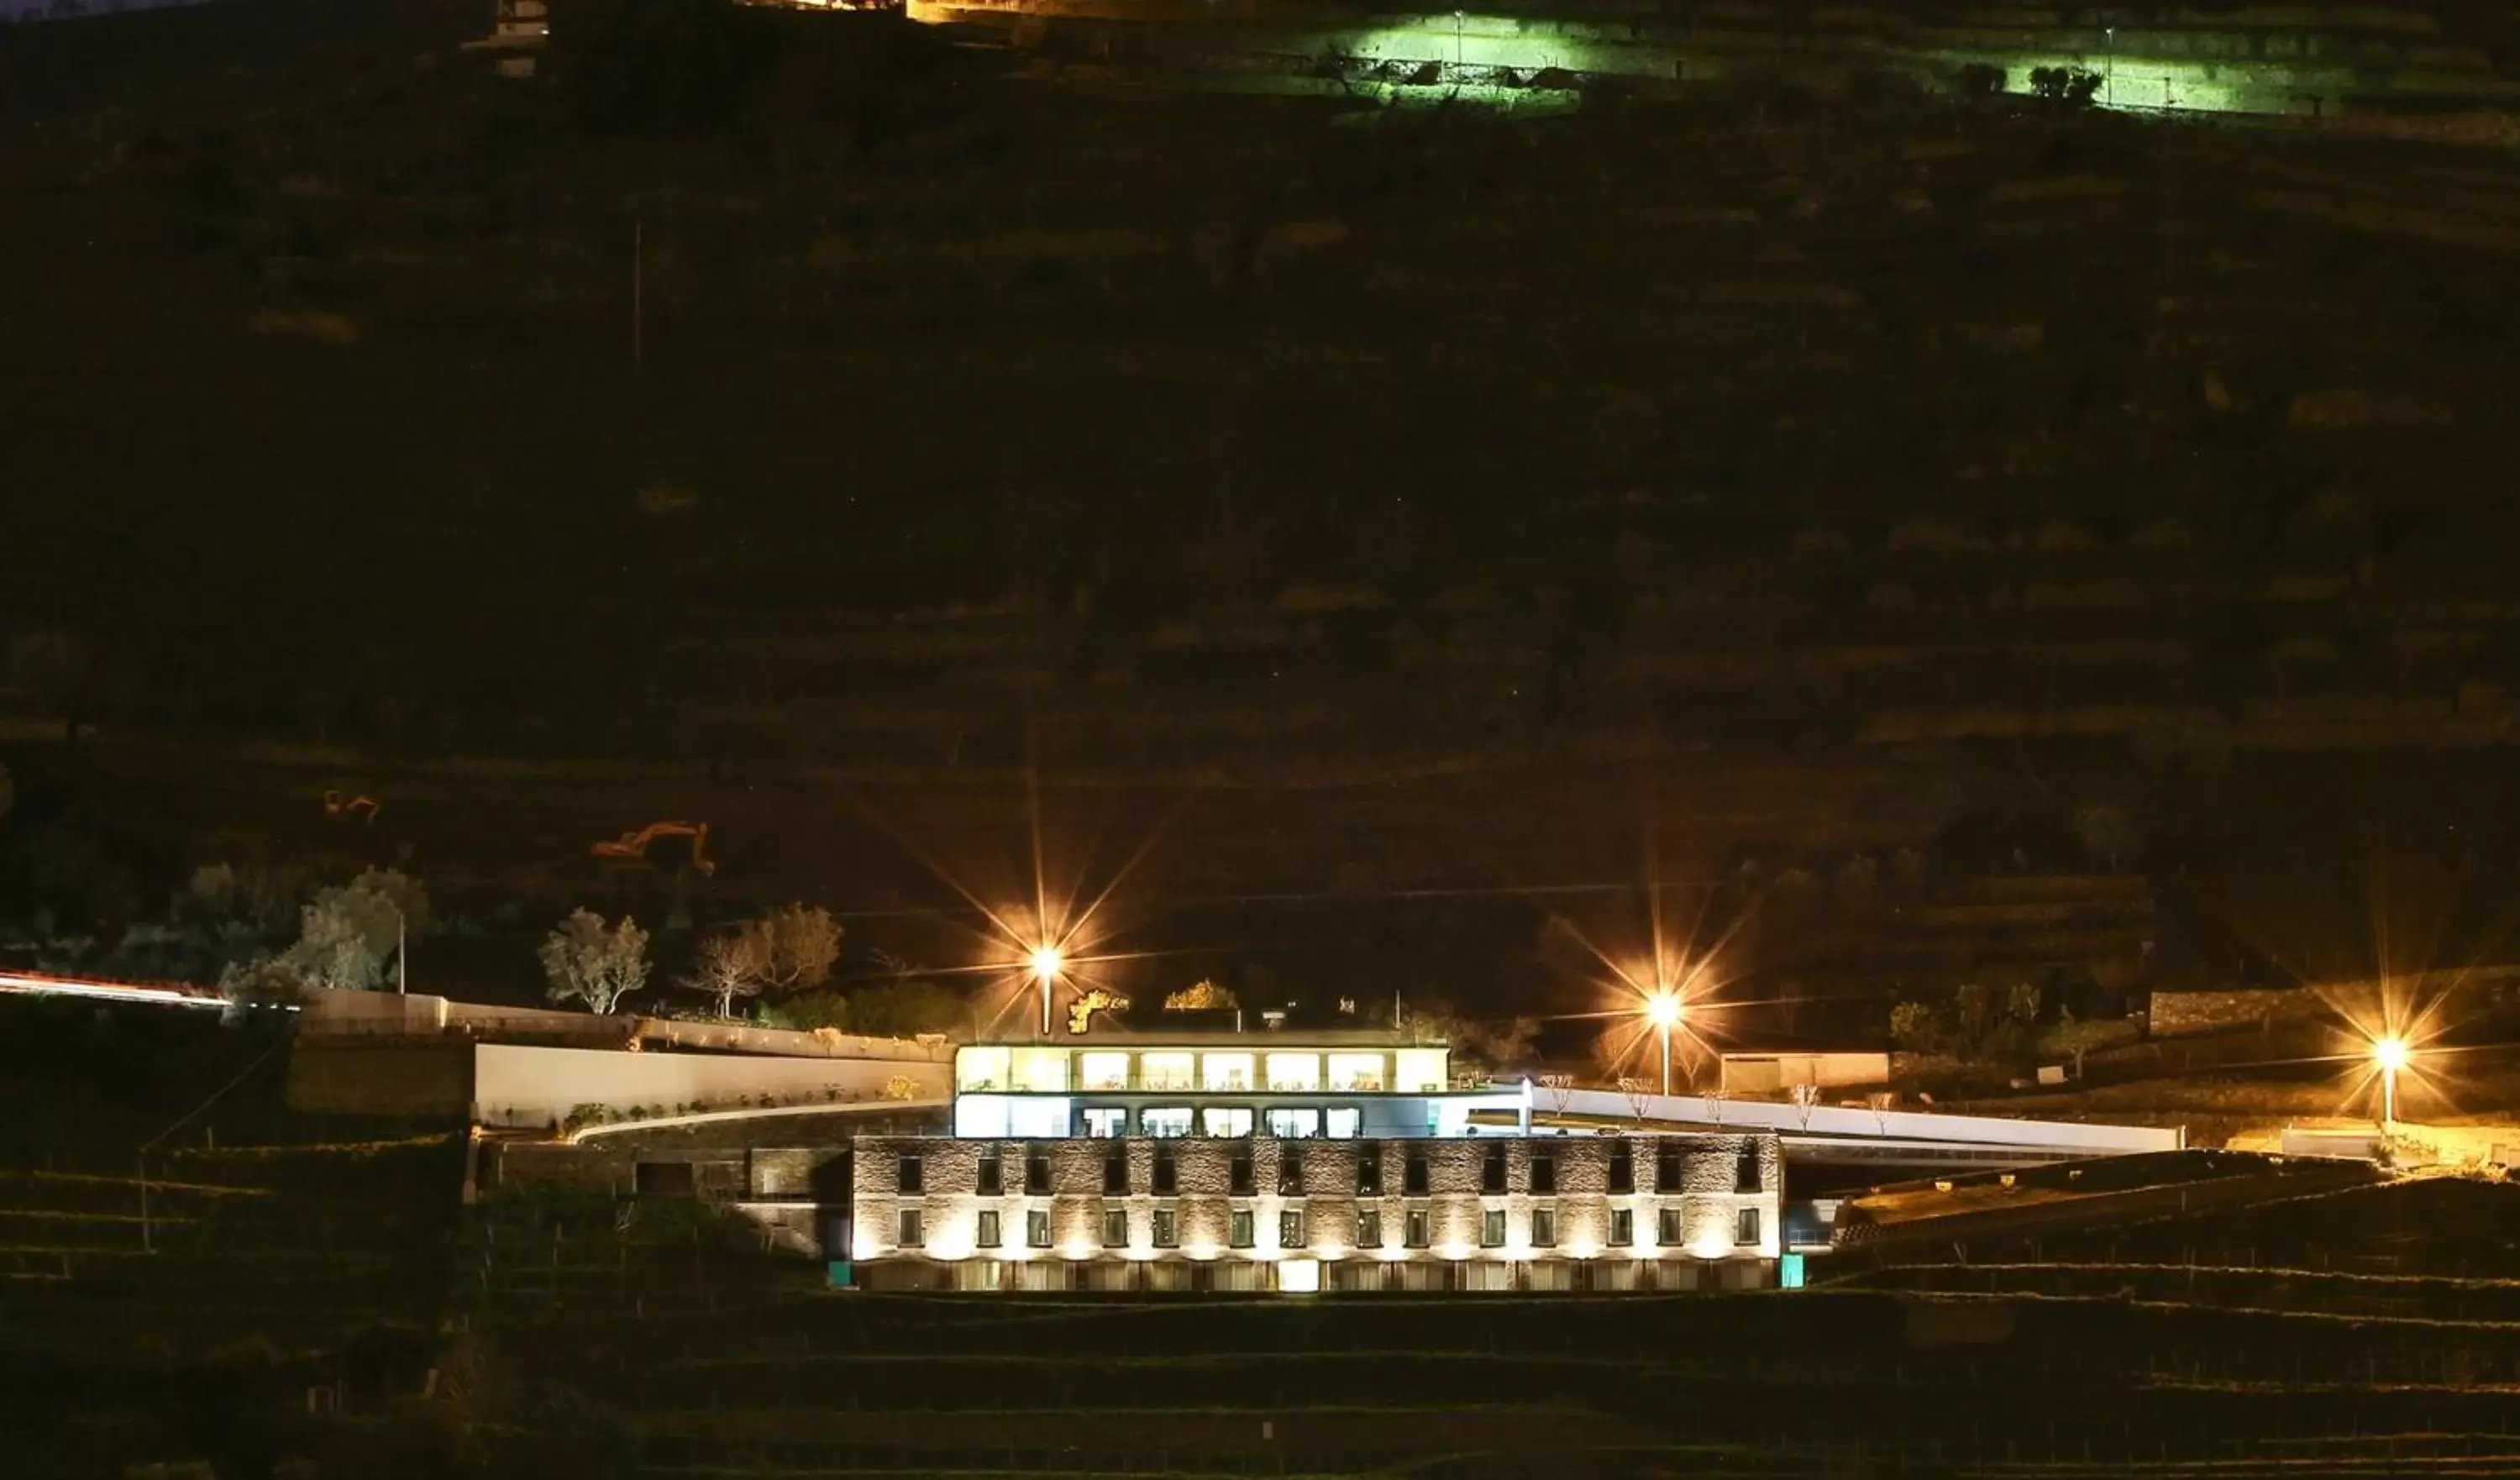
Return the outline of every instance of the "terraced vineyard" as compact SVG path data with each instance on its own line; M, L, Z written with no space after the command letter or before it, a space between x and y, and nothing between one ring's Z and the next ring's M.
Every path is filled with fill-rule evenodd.
M2481 1474L2520 1471L2505 1384L2520 1376L2520 1338L2506 1323L2242 1313L2149 1301L1804 1294L1750 1297L1148 1305L817 1298L734 1319L575 1320L511 1333L512 1357L547 1368L567 1353L585 1386L640 1434L642 1473L1270 1473L1507 1475L1551 1462L1589 1474L2053 1473L2080 1471L2350 1473L2394 1461L2450 1458Z

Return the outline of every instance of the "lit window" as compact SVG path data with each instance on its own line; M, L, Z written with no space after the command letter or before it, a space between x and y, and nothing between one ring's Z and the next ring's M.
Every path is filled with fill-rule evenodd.
M1192 1133L1192 1110L1187 1106L1147 1107L1141 1114L1141 1123L1144 1134L1149 1137L1163 1139L1186 1137Z
M1095 1052L1079 1054L1080 1088L1087 1091L1125 1091L1128 1087L1129 1054L1125 1053Z
M1380 1093L1384 1085L1384 1055L1377 1054L1334 1053L1328 1055L1328 1086L1334 1091L1347 1092Z
M1210 1092L1247 1093L1253 1086L1254 1059L1252 1054L1246 1053L1213 1054L1203 1055L1201 1067L1203 1088Z
M1664 1208L1659 1211L1657 1223L1658 1242L1664 1246L1678 1246L1684 1242L1682 1216L1680 1210L1673 1208Z
M1633 1245L1635 1221L1633 1209L1614 1209L1610 1216L1610 1242L1614 1245L1624 1247Z
M1051 1227L1049 1213L1045 1210L1036 1209L1026 1212L1026 1244L1035 1249L1044 1249L1051 1246Z
M1010 1087L1011 1049L1004 1047L966 1047L956 1054L956 1080L958 1091L986 1091L1003 1090Z
M1332 1139L1353 1139L1361 1134L1362 1114L1360 1108L1349 1106L1328 1108L1326 1117L1327 1136Z
M1069 1089L1069 1055L1064 1049L1021 1048L1012 1051L1013 1089L1034 1093L1063 1093Z
M918 1248L923 1244L923 1224L922 1210L914 1208L899 1210L897 1222L898 1245L904 1248Z
M1151 1243L1160 1249L1178 1247L1178 1231L1176 1210L1168 1207L1154 1209L1151 1219Z
M1449 1088L1447 1073L1448 1050L1436 1049L1400 1049L1394 1054L1396 1065L1394 1091L1405 1094L1441 1093Z
M976 1225L975 1245L980 1248L994 1248L999 1246L1002 1240L1001 1215L996 1210L983 1210L977 1214Z
M1236 1209L1231 1213L1229 1223L1229 1245L1235 1248L1251 1248L1255 1241L1253 1213L1247 1209Z
M1125 1107L1088 1106L1081 1112L1086 1134L1089 1138L1111 1139L1124 1136L1127 1130L1128 1112Z
M1381 1233L1379 1209L1366 1208L1358 1212L1356 1241L1360 1248L1378 1248L1381 1244Z
M1405 1241L1407 1246L1413 1248L1425 1248L1430 1244L1430 1213L1425 1207L1412 1207L1407 1211L1405 1226Z
M1285 1209L1281 1211L1279 1221L1280 1244L1282 1248L1291 1249L1301 1247L1304 1242L1304 1212L1298 1209Z
M1125 1209L1106 1209L1103 1215L1102 1241L1105 1247L1114 1248L1126 1247L1128 1240L1128 1221Z
M1151 1091L1187 1091L1195 1087L1193 1072L1194 1055L1189 1053L1149 1052L1141 1055L1142 1088Z
M1316 1137L1320 1132L1321 1112L1313 1108L1272 1109L1267 1112L1267 1127L1270 1135L1283 1139L1298 1139Z
M1557 1243L1554 1210L1547 1208L1535 1208L1531 1214L1531 1241L1534 1246L1542 1248L1553 1247Z
M1742 1208L1737 1211L1735 1245L1749 1246L1758 1244L1761 1240L1761 1210L1756 1208Z
M1506 1241L1506 1214L1502 1208L1491 1208L1484 1211L1482 1216L1480 1243L1486 1247L1501 1247Z
M1248 1106L1210 1106L1203 1108L1201 1116L1203 1133L1210 1137L1246 1138L1251 1134L1253 1123L1253 1112Z
M1271 1054L1265 1055L1269 1089L1275 1092L1306 1093L1318 1091L1321 1085L1322 1063L1319 1054Z

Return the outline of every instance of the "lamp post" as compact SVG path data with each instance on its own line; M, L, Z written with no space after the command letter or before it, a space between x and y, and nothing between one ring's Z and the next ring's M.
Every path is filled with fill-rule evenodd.
M1041 1005L1041 1034L1046 1038L1051 1035L1054 986L1062 973L1064 964L1063 954L1057 946L1045 944L1032 951L1028 959L1029 971L1039 986Z
M2397 1119L2397 1080L2399 1071L2407 1065L2410 1056L2409 1048L2404 1039L2395 1034L2389 1034L2377 1040L2372 1047L2372 1057L2380 1072L2382 1088L2382 1124L2384 1129Z
M1685 1008L1679 994L1663 989L1647 997L1644 1009L1646 1017L1658 1032L1660 1043L1661 1076L1661 1094L1668 1098L1672 1092L1672 1033L1685 1016Z

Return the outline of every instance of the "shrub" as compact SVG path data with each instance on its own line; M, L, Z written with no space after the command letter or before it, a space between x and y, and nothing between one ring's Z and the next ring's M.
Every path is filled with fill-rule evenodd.
M2101 74L2081 68L2055 67L2035 68L2030 73L2031 92L2045 104L2070 109L2088 108L2092 105L2102 81Z
M1893 1007L1890 1017L1890 1028L1893 1042L1904 1050L1915 1053L1931 1053L1942 1037L1933 1009L1925 1003L1904 1002Z
M761 1020L767 1025L802 1031L846 1030L849 1022L849 1001L842 993L829 990L802 992L786 1000L768 1005L762 1009Z

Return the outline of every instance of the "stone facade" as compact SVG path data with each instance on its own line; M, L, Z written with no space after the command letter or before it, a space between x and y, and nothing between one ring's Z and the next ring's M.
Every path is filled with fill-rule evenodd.
M1375 1141L1238 1139L998 1141L926 1137L864 1137L856 1144L850 1243L860 1281L875 1288L1047 1289L1594 1288L1749 1287L1768 1283L1779 1250L1782 1168L1777 1137L1761 1134L1493 1137Z

